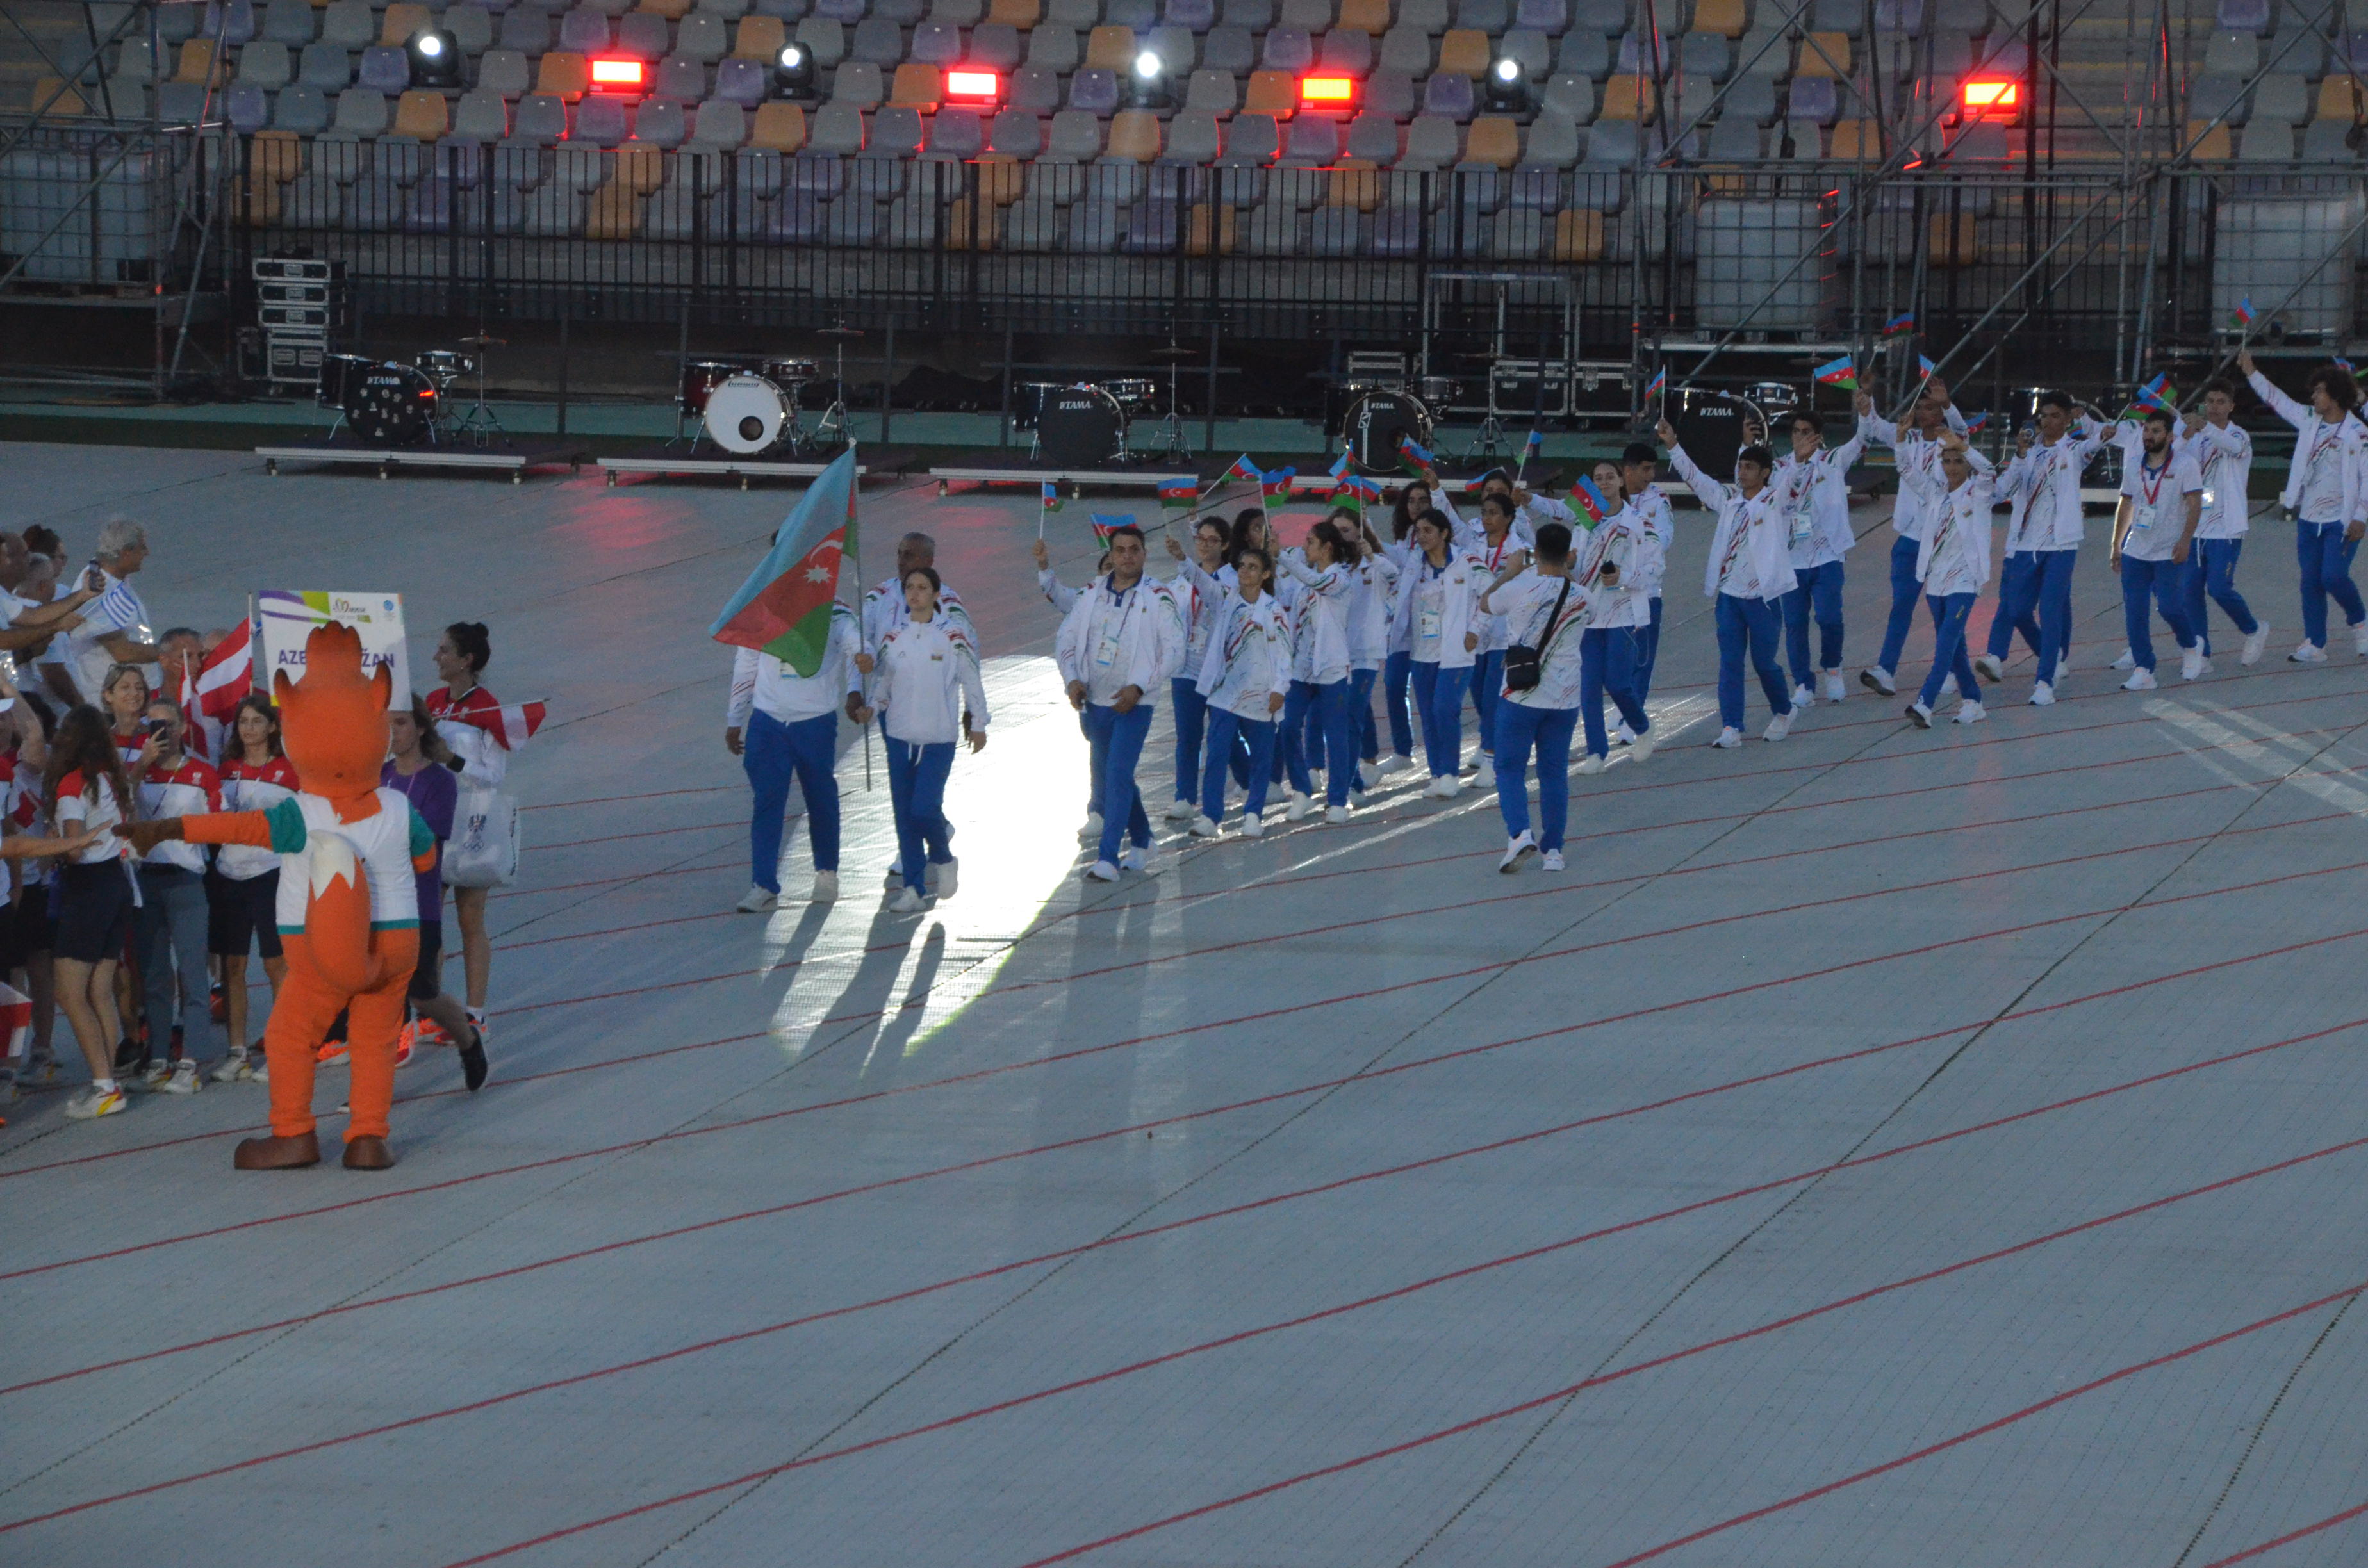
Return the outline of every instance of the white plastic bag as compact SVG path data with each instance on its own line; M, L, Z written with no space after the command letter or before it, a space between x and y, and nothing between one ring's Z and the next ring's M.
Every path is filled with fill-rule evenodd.
M443 881L454 887L488 888L510 885L516 879L519 858L519 835L517 804L510 795L495 790L462 789L458 796L452 837L447 843L443 861Z

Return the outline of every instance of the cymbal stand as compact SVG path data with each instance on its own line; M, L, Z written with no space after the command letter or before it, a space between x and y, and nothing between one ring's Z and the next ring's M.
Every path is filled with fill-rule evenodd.
M1183 432L1178 395L1181 362L1186 354L1172 340L1164 355L1168 363L1169 392L1167 414L1156 423L1156 430L1164 437L1157 455L1163 461L1188 466L1195 461L1193 451Z
M467 436L478 449L487 448L497 436L505 446L509 443L509 436L490 405L486 394L488 347L503 342L481 335L468 341L476 348L476 394L474 402L461 416L452 432L456 444L459 437Z
M817 420L810 437L800 432L798 439L801 444L809 440L815 447L822 446L826 437L835 431L841 445L851 445L853 440L847 404L844 374L845 346L848 337L861 335L861 330L845 327L843 318L837 326L822 330L823 335L835 337L835 370L834 397Z
M1486 417L1471 441L1461 455L1461 460L1470 461L1482 456L1497 457L1509 443L1497 403L1497 382L1492 358L1486 371L1488 389Z

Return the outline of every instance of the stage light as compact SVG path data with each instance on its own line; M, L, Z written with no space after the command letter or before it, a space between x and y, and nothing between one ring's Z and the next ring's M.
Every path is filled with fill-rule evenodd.
M450 87L462 85L464 63L455 36L449 32L425 28L414 34L405 45L412 84L423 87Z
M645 89L648 67L643 61L628 58L603 58L589 62L589 76L591 87L595 93L640 96Z
M1169 97L1167 68L1163 59L1156 51L1146 49L1135 56L1131 75L1129 97L1131 107L1150 108L1169 107Z
M1345 111L1353 107L1355 85L1353 79L1344 76L1312 76L1302 79L1301 107L1311 109Z
M1000 98L1000 77L993 71L971 69L954 69L947 72L944 78L944 95L947 102L975 106L991 106Z
M1967 79L1963 87L1962 99L1965 115L1974 118L2012 118L2019 107L2020 83L2012 79Z
M1520 62L1508 56L1493 62L1486 79L1484 93L1487 107L1493 109L1517 110L1526 108L1529 97L1528 83Z
M792 43L783 47L773 59L771 74L776 97L786 98L811 97L814 91L814 63L811 53L800 45Z

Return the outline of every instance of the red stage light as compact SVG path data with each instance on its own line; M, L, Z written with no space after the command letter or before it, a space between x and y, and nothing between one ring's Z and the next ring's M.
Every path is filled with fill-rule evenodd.
M2019 105L2020 83L2012 79L1973 79L1965 82L1963 88L1963 103L1966 113L1979 116L1989 114L2011 115Z
M1000 83L998 74L993 71L957 69L947 71L944 79L944 90L947 99L976 103L992 103L999 99Z
M1353 102L1355 88L1354 79L1343 76L1310 76L1302 79L1302 106L1317 108L1345 108Z
M629 59L596 59L589 62L590 82L595 91L609 93L641 93L645 87L648 67L645 62Z

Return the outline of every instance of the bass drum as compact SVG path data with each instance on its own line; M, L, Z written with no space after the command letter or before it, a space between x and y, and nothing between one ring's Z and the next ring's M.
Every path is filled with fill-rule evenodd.
M1068 383L1024 381L1012 382L1011 403L1011 426L1016 431L1031 431L1036 429L1046 400Z
M316 400L319 406L344 410L350 394L357 390L369 373L381 368L382 362L359 356L341 354L324 354L321 358L321 373Z
M349 379L343 411L349 427L365 445L392 447L415 445L430 436L441 399L427 376L413 367L387 362L370 367L356 382Z
M1432 416L1428 407L1413 394L1401 391L1375 388L1358 392L1349 403L1343 413L1342 436L1352 465L1368 476L1400 472L1399 446L1407 437L1427 448L1432 437Z
M1127 420L1117 400L1101 387L1087 385L1062 388L1046 393L1037 431L1039 453L1044 461L1060 468L1097 467L1121 459Z
M754 373L741 372L729 377L709 395L703 418L704 428L711 441L725 451L740 455L753 455L776 445L790 422L791 409L787 396L771 381Z
M1704 388L1682 387L1669 394L1667 416L1686 453L1702 472L1725 483L1733 482L1736 458L1743 444L1743 428L1751 409L1741 397Z

